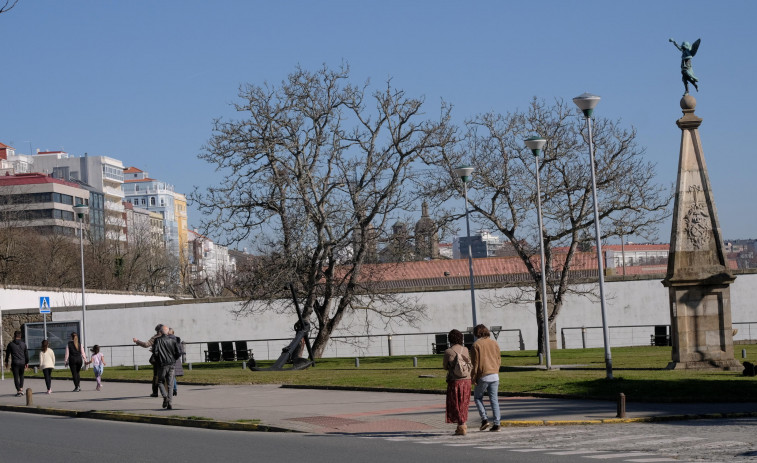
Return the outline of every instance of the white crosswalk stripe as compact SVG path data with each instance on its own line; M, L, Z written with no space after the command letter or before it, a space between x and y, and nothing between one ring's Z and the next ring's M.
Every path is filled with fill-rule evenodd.
M556 458L570 456L589 461L618 461L638 463L652 463L674 461L746 461L747 456L757 449L757 444L736 440L724 439L711 431L704 431L699 427L674 427L655 424L609 425L516 427L505 426L497 433L479 431L473 427L466 436L454 436L449 432L418 432L403 438L397 435L383 437L389 441L465 448L467 452L502 452L503 457L508 452L527 454L540 454ZM727 437L744 438L744 429L749 436L753 423L749 421L732 425L740 434L732 434Z
M672 458L644 458L642 459L633 459L627 460L625 461L640 463L652 463L656 462L675 461L679 461L679 460Z
M606 459L640 457L650 456L654 456L653 454L636 452L629 452L627 453L615 453L599 455L593 455L587 456L587 458L598 459Z

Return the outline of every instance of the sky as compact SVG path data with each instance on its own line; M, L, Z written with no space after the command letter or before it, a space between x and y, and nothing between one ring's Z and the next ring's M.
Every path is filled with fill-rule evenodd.
M703 41L693 65L700 82L696 114L704 119L700 132L724 238L757 238L757 214L746 187L754 181L757 164L752 136L757 95L751 87L757 72L757 53L750 45L757 42L757 2L657 1L448 1L444 0L320 1L194 1L19 0L15 9L0 15L0 140L24 154L38 150L64 150L72 155L111 156L140 169L186 193L221 180L210 165L196 158L211 135L213 119L236 117L231 107L242 84L280 83L298 65L310 70L349 62L354 82L380 85L387 79L412 96L425 96L430 112L443 100L453 104L457 122L482 112L524 110L532 98L568 100L586 91L603 97L594 115L618 120L636 128L647 159L657 164L657 181L672 185L676 179L681 132L674 123L681 115L680 53L667 41ZM199 226L198 212L190 206L189 227ZM659 242L669 241L670 222L660 229Z

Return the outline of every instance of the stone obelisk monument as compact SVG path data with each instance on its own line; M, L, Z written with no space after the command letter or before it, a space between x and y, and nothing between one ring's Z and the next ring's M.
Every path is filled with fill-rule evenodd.
M723 241L698 129L703 120L694 114L696 99L687 93L680 101L684 116L676 122L682 132L679 163L667 274L662 283L669 288L669 298L671 314L672 360L667 369L739 369L743 368L734 357L730 294L729 285L734 282L735 276L730 272L725 255Z

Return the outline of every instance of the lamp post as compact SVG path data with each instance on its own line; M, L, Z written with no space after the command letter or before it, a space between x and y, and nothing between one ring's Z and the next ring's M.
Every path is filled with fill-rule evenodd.
M613 378L611 353L604 291L604 265L601 244L601 234L596 187L595 160L591 117L594 109L600 100L599 96L587 93L583 93L572 100L582 112L587 122L588 128L589 151L590 157L594 220L598 266L600 298L604 341L606 372L607 379Z
M84 261L83 244L84 222L84 216L88 210L88 206L83 204L76 204L73 208L80 220L80 246L81 268L82 310L82 319L81 340L80 345L86 347L86 315L85 292L85 284Z
M467 191L467 184L471 179L474 168L470 166L460 166L454 170L461 180L464 188L465 212L468 247L468 252L469 274L471 298L473 327L477 326L476 304L475 300L474 277L471 242L469 218Z
M535 159L535 171L537 191L537 208L539 235L541 266L541 296L542 306L543 328L544 350L546 365L547 370L551 369L551 359L550 348L548 310L546 280L545 256L543 236L543 223L541 206L540 189L539 156L543 147L546 143L546 139L534 136L525 140L526 147L530 149Z

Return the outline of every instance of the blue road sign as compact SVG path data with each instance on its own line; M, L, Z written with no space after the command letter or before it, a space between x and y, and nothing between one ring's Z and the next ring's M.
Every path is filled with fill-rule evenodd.
M50 301L50 297L44 297L44 296L39 298L39 312L43 314L47 313L51 313Z

